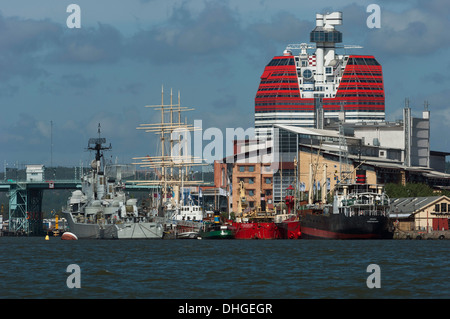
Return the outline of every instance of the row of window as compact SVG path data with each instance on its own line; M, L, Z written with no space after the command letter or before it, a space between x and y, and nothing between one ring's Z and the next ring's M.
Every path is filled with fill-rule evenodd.
M435 212L439 212L443 213L450 212L450 204L444 203L440 203L442 204L435 204Z
M241 182L241 181L245 183L252 184L254 184L254 178L239 178L239 182ZM265 178L264 179L265 184L272 184L272 178L267 177Z
M292 58L281 58L277 59L272 59L267 66L282 66L291 65L295 65L294 59Z
M274 72L270 75L274 77L277 76L297 76L297 73L295 72L285 71L283 72Z
M346 94L338 93L337 92L336 97L384 97L384 95L380 94L369 94L364 92L360 92L356 94Z
M259 94L255 97L258 98L276 98L285 97L290 98L288 97L295 98L300 98L300 95L298 94L278 94L260 95Z
M272 80L261 80L260 84L265 84L282 83L295 83L299 82L295 79L285 78L280 78L282 79Z
M281 106L285 105L300 106L309 106L313 107L314 105L313 103L309 102L303 102L305 103L299 102L259 102L254 104L256 105L254 106L271 106L276 105Z
M356 77L354 78L345 78L340 81L342 83L349 83L353 82L358 83L383 83L382 79L375 79L371 78L365 79L360 77Z
M385 104L384 101L377 102L373 101L343 101L345 105L383 105ZM336 104L335 100L331 102L323 102L323 106L341 106L337 104Z
M288 124L296 124L291 122L294 121L300 121L300 122L307 119L313 119L313 117L308 117L310 118L304 117L303 116L298 118L286 117L271 117L273 118L267 117L266 119L266 117L258 119L258 122L265 121L281 121L285 120L288 121L292 121ZM278 123L281 124L283 123ZM298 122L297 124L299 124Z
M274 109L260 110L255 110L255 113L273 113L282 112L303 113L313 113L314 109L313 108L304 110L305 109L291 109L289 108L281 110L278 108ZM306 118L307 117L306 115L302 115L302 117Z
M382 77L382 73L368 70L367 71L359 70L357 71L359 72L352 70L346 70L343 75L343 80L347 75L348 77L355 76L360 76L358 75L365 76L378 76Z
M383 87L374 87L376 86L370 87L352 86L341 86L340 85L339 90L383 90Z
M277 109L261 110L255 110L255 113L276 113L280 112L305 113L312 113L314 109L306 110L301 110L296 109L296 110L289 109L281 110L278 107ZM352 111L352 110L368 112L381 112L379 111L383 109L383 107L370 108L364 107L345 107L345 111ZM326 109L324 110L325 114L330 113L336 113L340 112L340 108L336 107L336 109ZM309 117L305 115L302 115L302 119L314 118L312 117L314 116ZM259 118L259 120L264 120L267 118ZM288 119L294 119L292 117Z
M267 91L288 90L297 90L298 92L299 88L297 87L284 87L278 86L276 87L263 87L258 89L258 91Z
M254 172L255 170L255 166L251 165L239 165L238 168L239 172ZM271 170L270 166L263 166L263 173L271 172ZM271 149L269 149L268 151L267 149L267 154L269 154L271 153ZM260 154L259 149L257 152L258 156Z
M355 58L351 57L353 58L349 58L347 62L347 65L381 65L373 58Z
M338 31L334 30L335 31L326 31L319 30L315 31L310 32L310 42L331 42L338 43L342 42L342 33Z
M256 105L254 106L293 106L314 107L314 104L310 102L258 102L254 104ZM378 101L380 102L374 101L342 101L346 105L385 105L384 101ZM340 103L338 105L336 101L328 101L330 102L325 101L322 105L326 107L327 105L328 107L333 106L340 107Z

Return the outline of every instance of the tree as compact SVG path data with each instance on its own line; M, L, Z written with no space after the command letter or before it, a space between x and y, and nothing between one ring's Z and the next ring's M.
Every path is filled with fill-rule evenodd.
M414 183L408 183L404 185L392 183L388 183L385 187L385 191L390 198L413 197L418 197L435 196L434 190L426 184Z

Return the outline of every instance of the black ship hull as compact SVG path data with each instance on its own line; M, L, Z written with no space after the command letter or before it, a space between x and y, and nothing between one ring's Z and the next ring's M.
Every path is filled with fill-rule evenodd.
M341 213L342 214L304 214L301 218L301 230L302 238L307 239L390 239L393 237L393 233L389 228L389 220L387 216L368 216L364 215L358 216L347 216Z

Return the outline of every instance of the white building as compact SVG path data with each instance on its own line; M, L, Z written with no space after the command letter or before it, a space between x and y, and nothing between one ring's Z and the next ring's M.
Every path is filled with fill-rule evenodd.
M28 182L40 182L44 181L44 165L26 165L26 177Z

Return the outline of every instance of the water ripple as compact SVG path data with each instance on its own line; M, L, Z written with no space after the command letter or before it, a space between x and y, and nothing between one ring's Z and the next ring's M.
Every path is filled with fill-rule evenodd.
M61 241L58 237L45 242L42 238L5 238L0 238L4 258L0 262L0 298L160 298L169 299L192 298L198 299L259 298L290 299L315 298L450 298L450 284L447 275L450 271L450 241L318 241L308 240L288 241L279 240L269 241L218 241L174 240L148 241L144 240L122 241L81 240L77 241ZM381 271L381 289L369 289L366 284L367 274L366 267L372 263L379 264ZM81 289L70 289L65 285L69 275L65 268L70 264L79 264L81 271Z

